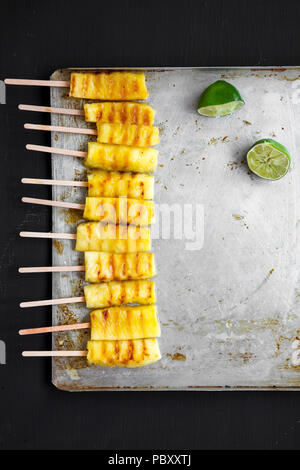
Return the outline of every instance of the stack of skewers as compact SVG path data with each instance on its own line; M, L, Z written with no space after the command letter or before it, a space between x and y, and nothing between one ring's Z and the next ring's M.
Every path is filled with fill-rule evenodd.
M97 136L97 142L89 142L87 152L32 145L27 145L27 149L84 158L84 165L91 170L87 182L53 180L23 179L22 183L88 187L88 195L83 204L28 198L23 198L24 202L76 209L83 212L83 218L89 221L78 225L76 234L21 232L20 236L62 239L76 239L76 250L84 252L85 266L60 266L19 268L21 273L46 272L85 271L84 296L21 303L21 307L30 307L85 302L88 309L95 309L90 314L90 322L86 323L20 330L20 334L33 334L49 332L59 332L90 328L91 334L85 351L24 351L23 356L87 356L89 363L104 366L140 367L155 362L161 358L157 338L161 335L155 304L156 300L155 283L151 278L156 275L154 255L151 251L150 225L154 222L153 188L155 179L150 173L156 171L158 151L151 147L159 143L159 130L153 126L155 110L145 103L132 101L146 99L148 95L144 74L131 72L96 73L72 73L70 82L20 80L8 79L6 84L64 86L70 86L70 97L102 101L84 104L84 110L21 105L20 109L70 115L83 115L86 121L96 123L96 129L25 124L26 128L32 129L84 134Z

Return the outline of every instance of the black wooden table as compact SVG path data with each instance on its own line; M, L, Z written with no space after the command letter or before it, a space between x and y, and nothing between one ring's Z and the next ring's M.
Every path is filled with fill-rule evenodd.
M295 392L223 392L83 393L73 394L56 390L50 383L50 359L21 359L21 349L50 349L50 336L18 337L18 328L48 324L51 318L51 309L43 308L20 311L19 301L51 297L51 279L49 275L18 275L17 266L51 264L51 243L44 240L18 239L19 230L51 231L50 212L47 208L21 204L20 196L50 197L49 188L27 187L20 183L21 177L50 178L50 159L44 154L25 151L25 144L29 142L50 145L50 136L45 133L35 133L22 129L26 118L31 122L47 123L50 116L27 114L17 110L17 103L49 104L49 89L10 86L7 90L6 105L0 103L0 180L1 221L0 236L0 292L1 298L0 339L6 343L7 363L0 366L0 449L51 449L55 448L128 449L178 449L261 448L290 449L299 447L300 429L300 395ZM0 51L0 79L11 77L46 79L56 68L72 66L169 66L300 65L299 41L300 4L296 1L188 1L99 0L39 1L11 0L1 6Z

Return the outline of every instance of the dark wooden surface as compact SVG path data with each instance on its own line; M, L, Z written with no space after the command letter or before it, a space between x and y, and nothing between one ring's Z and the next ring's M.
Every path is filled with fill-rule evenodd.
M48 122L48 117L17 112L17 103L49 104L49 90L40 88L10 87L7 91L7 105L0 105L0 201L1 213L0 244L0 292L1 298L0 337L7 345L7 365L0 365L0 449L51 449L55 448L128 449L221 449L261 448L290 449L299 448L300 428L300 395L296 392L200 392L127 393L69 393L56 390L50 383L50 360L25 360L19 355L22 349L50 348L50 338L46 336L22 338L17 335L18 328L48 324L52 315L49 308L20 311L18 304L22 299L47 298L51 295L51 278L46 275L17 275L17 267L21 265L47 265L51 263L51 243L44 240L25 240L18 237L19 230L51 230L49 209L20 204L21 195L48 197L48 188L21 187L20 177L50 177L50 161L48 155L25 151L24 145L29 142L50 145L49 135L24 131L23 126L26 118L31 122ZM300 4L296 1L188 1L151 1L135 0L111 1L22 1L10 0L1 6L0 51L0 77L47 78L56 68L72 66L192 66L257 65L300 65Z

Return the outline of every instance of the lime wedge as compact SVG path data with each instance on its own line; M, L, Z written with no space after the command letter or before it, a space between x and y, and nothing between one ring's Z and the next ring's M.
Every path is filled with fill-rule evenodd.
M206 88L199 98L198 107L198 113L205 116L216 117L228 115L232 114L236 111L240 109L245 103L238 90L231 84L223 80L218 80Z
M256 142L250 149L247 154L247 162L251 171L262 178L272 180L277 180L283 177L289 171L291 159L288 151L284 146L272 139L263 139Z

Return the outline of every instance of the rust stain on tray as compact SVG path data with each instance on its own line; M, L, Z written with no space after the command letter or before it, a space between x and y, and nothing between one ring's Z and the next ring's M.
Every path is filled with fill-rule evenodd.
M53 242L53 246L54 246L57 252L57 253L61 255L63 253L64 249L63 243L61 241L55 240Z
M73 312L67 305L59 305L58 308L63 319L62 325L63 324L74 324L78 322L77 319L77 318Z
M77 224L81 219L82 221L82 212L81 210L73 209L68 209L67 211L66 209L65 220L66 224L70 225L75 224Z
M180 361L184 361L182 362L186 361L186 356L183 354L179 353L175 353L173 354L167 353L166 356L171 358L173 360Z

